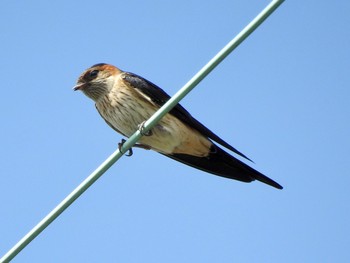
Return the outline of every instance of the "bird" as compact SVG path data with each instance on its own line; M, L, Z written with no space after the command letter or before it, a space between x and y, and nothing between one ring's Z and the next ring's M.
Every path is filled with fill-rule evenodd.
M249 158L222 139L197 120L182 106L178 103L175 107L166 114L150 131L140 138L137 147L153 150L163 155L180 162L211 174L248 183L257 180L278 189L284 189L281 185L227 152L228 150L241 157L251 161ZM96 109L107 124L115 131L126 137L130 137L163 105L170 99L169 95L159 87L148 80L133 73L124 71L110 64L98 63L85 70L79 77L73 90L82 92L95 102Z

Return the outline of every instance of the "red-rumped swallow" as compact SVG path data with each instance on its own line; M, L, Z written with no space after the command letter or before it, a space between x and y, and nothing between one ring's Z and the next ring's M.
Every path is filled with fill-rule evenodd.
M138 145L147 149L151 149L180 162L215 175L246 182L257 180L279 189L283 189L281 185L237 159L219 147L218 144L249 160L246 156L237 150L207 128L193 117L178 103L173 109L160 120L158 124L153 127L149 135L141 137ZM101 63L89 68L80 76L73 90L80 90L87 96L93 100L99 113L109 126L122 135L129 137L147 120L164 104L169 100L170 96L159 87L147 80L135 74L123 71L112 65Z

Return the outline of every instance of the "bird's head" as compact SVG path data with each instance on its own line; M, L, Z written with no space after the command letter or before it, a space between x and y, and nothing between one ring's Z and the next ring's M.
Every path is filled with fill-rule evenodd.
M87 96L95 101L95 102L108 93L112 88L114 84L115 78L121 71L117 68L115 66L103 63L99 63L94 65L82 73L73 89L75 90L80 90Z

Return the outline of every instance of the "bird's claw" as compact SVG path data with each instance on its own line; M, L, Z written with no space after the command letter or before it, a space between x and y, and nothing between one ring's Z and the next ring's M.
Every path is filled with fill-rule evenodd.
M152 130L150 130L146 132L144 130L144 126L146 122L147 121L143 121L142 123L138 125L138 130L140 131L141 135L146 136L152 136L153 133Z
M118 148L120 152L120 153L124 154L129 157L133 155L133 151L132 148L129 148L127 153L124 153L122 150L122 148L123 144L127 141L124 139L123 138L119 144L118 142Z

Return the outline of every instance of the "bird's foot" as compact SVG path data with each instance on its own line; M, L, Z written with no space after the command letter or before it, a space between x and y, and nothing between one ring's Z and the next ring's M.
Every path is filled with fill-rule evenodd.
M150 146L142 144L136 144L132 147L142 148L140 149L150 150L151 148ZM122 151L121 149L123 145L126 141L125 139L122 139L120 143L118 143L118 148L121 153L124 154ZM128 153L125 153L125 155L129 157L133 155L133 151L131 147L128 151Z
M119 144L118 142L118 148L120 152L120 153L124 154L129 157L133 155L133 151L132 148L128 149L128 152L126 153L122 152L122 148L123 144L127 141L124 139L123 138Z
M141 134L141 135L146 136L152 136L153 133L152 130L150 130L146 132L144 130L144 126L146 122L147 121L143 121L142 123L138 125L138 128Z

